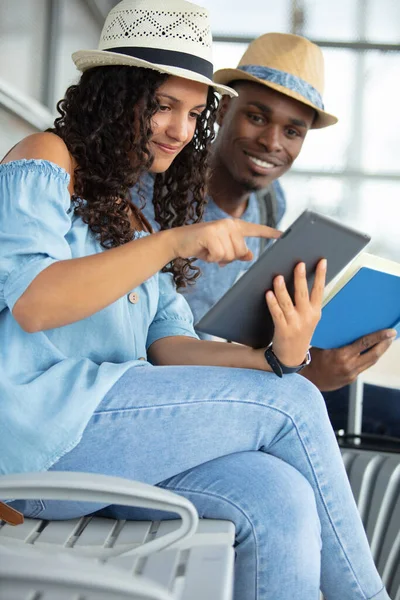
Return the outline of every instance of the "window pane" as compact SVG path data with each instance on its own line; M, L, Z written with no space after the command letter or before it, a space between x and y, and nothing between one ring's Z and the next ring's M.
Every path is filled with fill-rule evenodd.
M225 0L202 0L200 4L209 10L210 14L213 35L224 35L249 36L257 37L263 33L274 31L289 31L290 25L290 10L291 0L258 0L252 0L251 4L238 0L232 0L227 4Z
M393 171L399 173L400 167L400 154L399 133L400 129L399 106L397 88L400 70L400 52L384 53L371 51L366 54L365 60L364 95L364 107L363 124L361 133L363 142L362 147L362 165L364 169L374 172L385 171Z
M318 40L327 39L342 40L350 40L358 38L357 25L357 8L358 0L326 0L305 0L303 3L303 19L304 25L300 32L307 37Z
M289 172L281 180L287 202L287 211L281 226L282 230L295 220L304 209L309 208L337 219L346 224L371 235L372 239L367 248L368 252L395 260L400 262L400 237L398 233L398 224L400 220L399 181L359 181L354 183L350 179L335 177L308 177Z
M400 37L400 4L399 0L370 0L366 2L367 18L366 37L369 41L391 43L399 43Z
M325 59L325 84L324 103L326 111L338 117L339 123L323 129L312 130L308 133L299 157L296 162L296 168L301 170L318 169L328 171L341 169L345 168L347 157L347 148L351 134L352 125L353 97L355 85L355 75L356 61L354 52L346 50L324 48L323 52Z
M372 235L372 241L368 247L368 251L400 262L400 238L399 234L400 212L400 204L399 199L400 185L400 181L376 181L368 180L361 183L361 191L360 195L361 201L359 213L359 226Z
M214 71L224 68L235 68L246 49L248 45L240 43L235 43L215 42L213 45L213 53Z
M60 28L62 33L57 48L57 63L55 87L55 95L56 101L63 97L67 87L78 80L80 73L76 68L71 57L72 53L78 50L85 49L96 49L98 45L101 29L83 3L78 0L69 0L69 3L62 3L61 22Z
M301 176L289 171L280 180L285 193L287 204L287 208L282 226L284 228L294 221L306 208L337 218L341 218L341 205L343 194L343 180L337 177L321 177Z
M1 0L0 8L0 77L4 79L24 93L40 101L42 100L43 74L42 62L45 43L46 4L45 0Z
M0 161L4 156L15 144L28 135L35 132L37 130L17 116L12 114L0 106Z

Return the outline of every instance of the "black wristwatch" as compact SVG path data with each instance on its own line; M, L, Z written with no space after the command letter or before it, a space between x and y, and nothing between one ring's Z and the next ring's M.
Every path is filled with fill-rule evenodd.
M311 360L311 356L308 350L304 361L299 366L289 367L283 364L278 358L273 351L271 342L266 349L264 354L266 360L271 367L273 372L278 376L281 377L285 374L297 373L306 366L310 364Z

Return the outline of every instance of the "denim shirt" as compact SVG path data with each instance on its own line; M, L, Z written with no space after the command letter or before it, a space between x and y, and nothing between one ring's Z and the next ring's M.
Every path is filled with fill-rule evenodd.
M194 285L179 290L186 298L192 310L195 323L212 307L237 280L241 274L251 266L258 257L260 252L260 238L246 238L247 247L253 252L254 260L249 262L235 261L223 267L215 263L208 263L197 259L195 264L200 267L202 273ZM152 201L154 181L151 175L143 176L140 183L140 200L136 187L132 191L132 199L140 208L143 200L147 201L142 211L153 227L156 232L160 228L154 217L154 210ZM203 218L204 221L212 221L231 217L215 204L211 196L208 196ZM257 199L255 194L251 194L246 209L241 218L248 222L259 223L261 218ZM278 181L273 182L277 203L277 216L278 222L282 217L286 206L284 192ZM201 338L207 339L210 337L200 333Z
M45 470L77 444L90 418L105 395L130 367L151 367L146 359L149 346L158 339L175 335L197 337L194 331L192 314L183 296L177 293L171 274L157 273L135 289L135 303L128 294L89 317L68 325L35 333L26 333L12 316L14 304L41 271L58 261L91 255L106 251L84 222L72 212L68 189L69 175L65 170L47 161L39 160L20 160L0 165L0 469L0 474ZM149 234L139 233L137 237Z

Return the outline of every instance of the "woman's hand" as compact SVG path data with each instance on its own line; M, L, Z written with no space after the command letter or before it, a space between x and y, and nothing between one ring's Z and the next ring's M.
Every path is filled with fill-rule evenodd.
M282 276L277 276L273 283L274 290L267 292L266 299L275 327L273 342L273 348L274 352L281 362L287 366L296 366L303 362L310 344L313 333L320 318L326 274L326 260L322 258L317 265L313 287L309 295L306 276L305 264L301 262L295 267L294 274L295 293L293 302L288 292Z
M267 226L243 221L242 219L228 218L211 222L205 222L169 230L173 246L174 258L180 257L185 258L195 257L208 262L215 262L219 264L225 264L234 260L251 261L254 254L247 248L245 237L261 237L271 239L280 238L281 232Z

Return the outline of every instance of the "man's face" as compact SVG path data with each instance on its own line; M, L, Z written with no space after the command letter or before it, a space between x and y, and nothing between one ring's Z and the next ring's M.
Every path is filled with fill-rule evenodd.
M299 154L307 132L312 125L316 113L313 109L301 103L263 85L250 82L240 82L235 87L239 94L238 98L229 99L225 97L221 100L218 120L220 127L215 145L215 157L225 168L234 181L242 185L245 190L250 191L264 188L287 171Z

